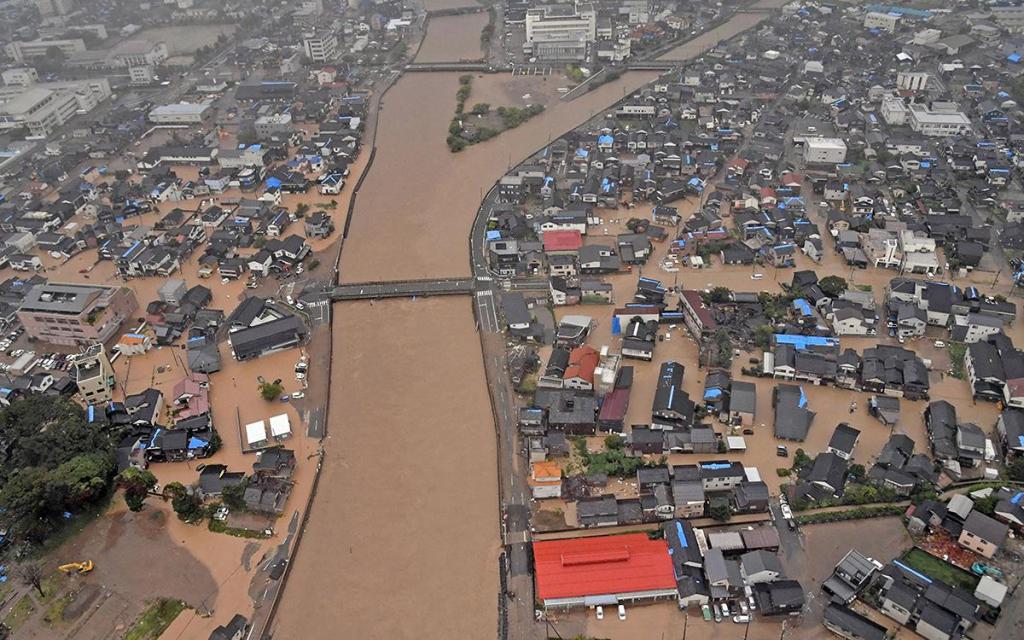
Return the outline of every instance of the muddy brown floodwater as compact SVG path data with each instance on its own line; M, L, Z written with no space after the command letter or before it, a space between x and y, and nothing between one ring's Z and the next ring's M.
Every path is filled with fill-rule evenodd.
M461 60L470 60L482 58L483 53L481 47L481 31L488 22L488 13L482 12L443 17L432 17L424 40L415 59L416 63L439 62L457 62Z
M275 621L274 636L284 638L439 638L492 638L496 626L497 558L500 549L494 427L470 299L434 299L339 304L333 318L334 361L326 452L317 496ZM468 233L484 193L513 165L654 78L654 73L629 73L569 103L558 100L557 88L568 83L558 76L475 75L468 103L486 102L494 106L541 103L547 110L519 127L453 155L445 144L460 73L408 73L382 98L374 163L362 185L341 260L340 280L350 282L464 276L470 273ZM447 22L430 20L425 55L453 61L478 44L479 32L431 39L430 31ZM737 28L721 28L710 38L731 36L757 22L740 16ZM427 9L468 6L467 0L433 0ZM696 56L710 40L675 55Z
M331 417L320 487L280 610L275 638L335 638L341 629L350 638L474 638L491 636L496 623L497 557L499 550L497 480L494 473L495 449L494 429L470 303L465 297L340 304L336 309Z

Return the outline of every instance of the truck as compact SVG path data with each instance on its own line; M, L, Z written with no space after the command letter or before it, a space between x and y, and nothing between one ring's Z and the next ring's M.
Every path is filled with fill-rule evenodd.
M13 374L17 376L26 375L34 368L36 360L36 353L30 350L23 353L11 364L10 371Z

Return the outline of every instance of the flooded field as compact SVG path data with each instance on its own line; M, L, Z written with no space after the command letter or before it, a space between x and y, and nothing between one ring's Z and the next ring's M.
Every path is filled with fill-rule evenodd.
M315 505L281 605L274 637L289 638L333 637L332 629L344 629L350 638L395 638L490 637L496 624L497 558L499 548L494 429L469 299L430 299L368 303L347 303L336 308L332 405L325 460Z
M237 25L231 24L213 24L211 25L188 25L145 29L133 35L131 39L141 39L166 42L170 57L190 54L203 47L212 45L222 33L229 36L235 32Z
M481 58L483 54L480 37L481 31L488 22L489 16L488 12L482 12L444 17L432 17L424 40L415 59L416 63L439 62L457 62L461 60L472 60Z

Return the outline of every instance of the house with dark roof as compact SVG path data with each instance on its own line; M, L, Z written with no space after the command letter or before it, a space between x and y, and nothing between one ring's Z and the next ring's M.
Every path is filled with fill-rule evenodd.
M778 580L780 581L759 583L753 586L753 594L762 615L768 616L789 615L799 615L805 603L805 596L803 590L798 581L794 580Z
M773 390L773 406L775 410L774 433L776 438L794 441L803 441L808 433L815 414L807 408L807 400L806 395L800 386L786 384L777 384Z
M823 615L823 624L828 630L837 635L848 640L885 640L888 636L888 629L863 616L842 604L833 602L828 604Z
M840 423L834 431L826 448L826 452L832 453L847 460L851 459L854 448L860 436L860 431L846 423Z
M958 539L959 544L987 558L992 558L1006 540L1009 530L1008 526L976 510L972 510L964 522L962 531Z

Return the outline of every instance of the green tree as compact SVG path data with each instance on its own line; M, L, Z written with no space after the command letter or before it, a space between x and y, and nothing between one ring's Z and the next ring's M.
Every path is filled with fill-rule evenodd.
M222 491L222 502L232 510L241 510L245 509L244 493L248 486L248 477L237 484L226 486Z
M167 484L163 489L162 496L165 501L172 501L180 495L187 493L186 487L180 482L175 481Z
M797 448L794 454L793 465L793 469L799 473L802 469L811 464L813 460L806 453L802 448Z
M490 110L490 104L486 103L475 103L470 112L475 115L486 115Z
M728 521L731 517L732 513L728 504L722 503L720 504L716 504L710 507L709 512L709 516L716 521L723 522Z
M1007 468L1007 472L1010 479L1016 481L1024 481L1024 457L1019 457L1011 463Z
M992 516L999 501L999 500L994 493L986 497L975 501L974 508L980 512L986 515Z
M133 467L129 467L118 475L117 483L124 491L126 503L131 511L137 512L142 509L146 496L156 485L157 479L151 472Z
M706 294L707 302L714 304L720 304L728 302L731 298L732 292L728 287L718 286L710 290L710 292Z
M304 202L297 204L295 211L297 217L302 218L308 213L310 209L310 205Z
M73 509L79 508L95 501L104 494L110 485L110 480L115 470L114 460L110 456L99 453L79 455L63 463L52 472L50 480L52 488L58 495L66 508Z
M754 344L763 349L770 348L771 338L774 332L773 327L765 324L757 326L754 331L753 340Z
M172 500L172 507L180 520L189 523L195 522L203 517L202 503L198 496L194 491L187 490L175 496Z
M604 444L607 450L615 450L622 449L625 443L624 439L621 435L612 433L605 437Z
M1 518L12 537L39 541L43 539L58 526L61 511L51 498L49 471L40 467L26 467L16 471L8 478L0 494L0 502L4 507Z
M849 472L849 477L852 482L858 482L862 480L866 475L866 471L864 466L860 464L854 464L850 465Z
M259 384L259 391L264 400L269 401L273 401L281 395L283 391L283 387L280 383L274 382L264 382Z
M835 275L831 275L819 280L818 285L822 292L833 299L848 289L848 282L843 278Z

